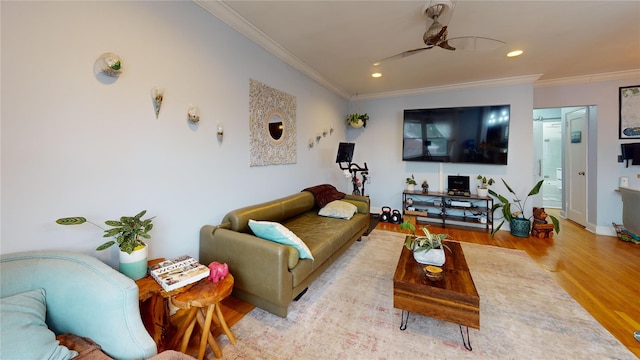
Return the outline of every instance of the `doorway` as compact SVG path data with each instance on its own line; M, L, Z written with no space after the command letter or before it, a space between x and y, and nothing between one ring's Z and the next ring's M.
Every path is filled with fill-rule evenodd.
M589 177L587 171L589 147L588 143L589 135L588 130L595 121L597 111L596 106L578 106L572 107L534 109L533 114L534 160L535 181L544 180L540 193L542 197L541 204L544 207L560 209L561 216L567 218L586 227L588 221L587 216L587 211L589 200L587 189L587 181Z
M536 167L535 172L537 176L537 181L543 179L544 181L541 191L542 199L542 206L546 208L562 209L563 189L563 150L562 137L563 133L562 110L561 108L553 108L551 109L535 109L533 113L534 129L534 144L536 163Z

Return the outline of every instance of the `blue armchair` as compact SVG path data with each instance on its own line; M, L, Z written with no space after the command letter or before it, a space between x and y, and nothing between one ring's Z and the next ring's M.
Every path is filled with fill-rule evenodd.
M78 336L90 338L101 347L104 352L111 357L119 359L150 358L157 353L156 345L146 330L142 322L139 310L138 289L135 282L93 257L78 253L58 251L36 251L1 255L0 260L0 296L3 302L3 310L23 306L24 300L14 300L12 304L5 300L14 298L35 289L37 296L42 296L46 307L46 326L56 334L72 333ZM1 320L4 328L10 317L3 316ZM9 350L9 344L3 344L3 352ZM43 325L38 331L47 331Z

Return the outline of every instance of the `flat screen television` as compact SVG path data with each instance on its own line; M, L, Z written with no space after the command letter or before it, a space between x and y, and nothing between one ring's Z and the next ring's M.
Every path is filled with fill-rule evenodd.
M507 165L510 115L510 105L489 105L481 106L404 110L402 161L410 161L487 164Z

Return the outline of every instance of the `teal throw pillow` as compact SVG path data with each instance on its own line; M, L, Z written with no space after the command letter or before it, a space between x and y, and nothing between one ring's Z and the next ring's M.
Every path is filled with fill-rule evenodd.
M262 221L257 221L249 219L248 225L255 235L263 239L283 244L292 246L297 249L302 259L314 259L309 249L303 241L291 231L281 224L276 222Z
M1 341L0 352L0 359L6 360L17 359L70 359L78 355L78 353L60 345L55 335L45 324L46 312L45 293L44 289L37 289L0 299L0 337Z
M357 213L357 207L354 205L345 201L339 200L335 200L322 207L317 215L328 217L344 219L348 220L352 218L355 213Z

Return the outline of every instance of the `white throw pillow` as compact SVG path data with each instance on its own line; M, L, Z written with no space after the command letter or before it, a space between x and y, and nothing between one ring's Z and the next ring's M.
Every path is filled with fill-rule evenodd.
M286 227L279 223L266 221L257 221L250 219L248 225L255 235L263 239L295 247L298 251L302 259L306 258L310 259L314 259L309 249L303 241Z
M320 209L318 215L323 216L344 219L350 220L357 211L357 207L354 205L348 202L340 200L334 200L326 205L326 206Z

